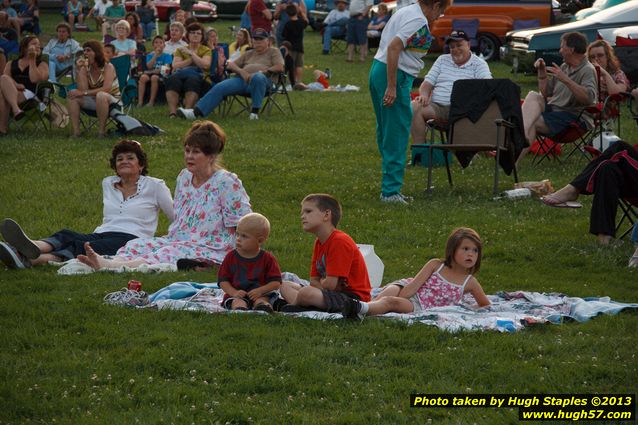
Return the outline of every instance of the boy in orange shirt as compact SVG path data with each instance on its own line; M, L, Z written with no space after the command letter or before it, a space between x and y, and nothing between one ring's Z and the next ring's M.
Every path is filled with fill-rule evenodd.
M345 233L336 228L341 216L341 206L335 198L326 194L309 194L302 202L301 218L303 230L316 235L312 260L309 286L302 286L292 282L284 281L279 292L289 304L282 307L282 312L296 312L312 310L331 312L341 312L346 303L353 299L364 301L370 300L371 287L364 259L353 239Z

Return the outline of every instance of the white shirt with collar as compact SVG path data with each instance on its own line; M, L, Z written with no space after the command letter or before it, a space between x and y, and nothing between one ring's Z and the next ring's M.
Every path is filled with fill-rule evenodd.
M324 21L324 23L326 26L343 19L348 19L350 15L348 9L341 11L335 8L335 9L331 10L327 16Z
M149 238L154 236L158 222L159 210L162 210L171 223L175 217L173 203L170 191L163 180L146 176L140 176L137 185L137 192L124 200L122 192L116 188L115 184L121 180L119 176L110 176L103 179L102 183L103 191L103 223L95 229L94 233L117 232L127 233L143 238Z
M439 56L424 79L434 87L431 99L431 102L443 105L450 105L451 94L453 85L455 81L463 79L491 79L492 75L486 61L472 53L469 60L461 66L457 65L453 60L450 54L444 54Z

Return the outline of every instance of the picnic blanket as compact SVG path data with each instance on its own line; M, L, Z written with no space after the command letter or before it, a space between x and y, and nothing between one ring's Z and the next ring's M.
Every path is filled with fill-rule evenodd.
M608 297L582 298L568 296L564 294L517 291L513 292L501 292L488 296L492 306L478 309L472 297L467 294L460 305L431 308L419 313L405 314L390 313L376 317L402 321L410 325L419 323L438 327L440 329L452 332L467 330L476 331L486 331L515 332L532 325L549 323L558 324L571 321L584 322L600 314L614 315L625 309L638 309L638 303L621 303L613 301ZM267 314L263 312L230 312L221 306L223 291L214 283L176 282L150 295L142 293L132 294L124 288L120 293L108 294L104 302L138 308L170 309L216 313L247 314ZM292 316L321 320L342 320L342 314L310 311L298 313L279 313ZM377 288L373 293L377 293L381 290Z
M136 267L121 266L116 268L106 268L98 270L100 272L123 273L134 272L149 273L172 272L177 271L177 265L165 263L159 263L157 264L142 264ZM73 275L88 274L96 272L92 267L82 263L76 259L72 259L64 262L58 262L50 261L49 264L60 267L57 272L59 275Z

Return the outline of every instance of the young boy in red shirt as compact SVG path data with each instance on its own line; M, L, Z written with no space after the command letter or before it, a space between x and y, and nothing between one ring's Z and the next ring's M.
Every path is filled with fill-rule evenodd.
M220 267L218 274L218 282L221 289L225 292L222 305L229 310L245 310L252 309L273 313L271 302L278 297L276 290L281 286L281 273L276 259L270 252L262 250L261 245L267 240L270 230L270 224L266 217L257 213L250 213L241 218L237 225L236 232L236 248L227 254Z
M279 292L289 304L282 307L281 312L296 312L312 310L331 312L341 312L346 303L353 299L364 301L370 300L371 287L364 259L353 239L345 233L336 228L341 216L341 206L335 198L326 194L312 194L305 197L302 203L301 216L303 230L316 235L312 260L309 286L302 286L292 282L284 281Z

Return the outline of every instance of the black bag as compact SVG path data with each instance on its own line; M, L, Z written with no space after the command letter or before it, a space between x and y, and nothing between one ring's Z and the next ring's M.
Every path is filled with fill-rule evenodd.
M111 115L117 126L115 133L120 136L129 135L148 135L150 136L165 132L158 127L138 119L122 113L117 112Z

